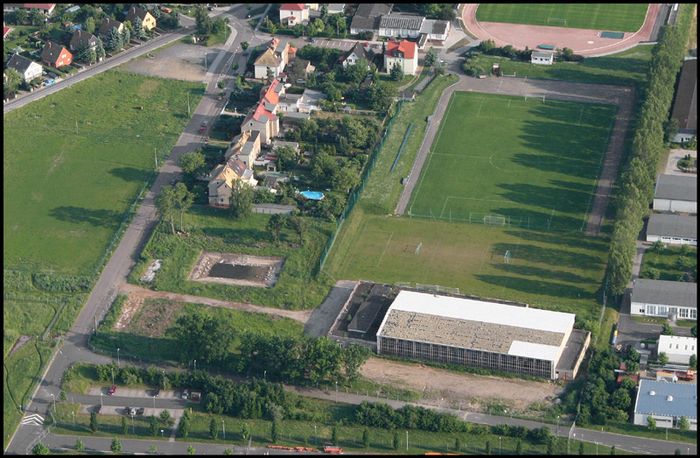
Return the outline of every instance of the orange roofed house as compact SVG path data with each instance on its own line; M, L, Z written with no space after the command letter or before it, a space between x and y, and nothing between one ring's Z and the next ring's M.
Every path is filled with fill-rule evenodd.
M276 113L280 97L284 95L284 86L279 80L275 79L270 85L261 92L261 98L254 111L245 118L241 126L241 131L260 131L260 142L263 144L269 144L274 137L278 135L279 131L279 118Z
M58 68L65 66L70 65L72 61L73 55L63 46L50 41L48 41L42 50L41 57L42 62L51 67Z
M399 41L391 41L387 43L384 56L386 73L389 74L394 65L398 65L403 71L405 75L416 75L418 64L418 58L417 43L406 40Z

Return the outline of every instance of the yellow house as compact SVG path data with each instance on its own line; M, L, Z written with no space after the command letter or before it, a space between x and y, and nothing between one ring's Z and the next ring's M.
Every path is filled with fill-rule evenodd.
M136 7L131 7L128 11L126 19L130 21L133 25L136 20L140 21L145 31L150 31L156 27L156 19L151 13L144 9Z

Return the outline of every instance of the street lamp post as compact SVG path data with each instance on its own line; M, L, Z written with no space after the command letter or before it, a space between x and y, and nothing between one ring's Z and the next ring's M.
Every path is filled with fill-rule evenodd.
M164 438L164 430L162 429L160 430L162 438Z
M266 370L264 370L264 381L266 381Z
M503 437L499 436L499 455L502 455L502 438Z
M120 349L118 346L117 351L118 367L120 367L120 362L119 355Z
M156 399L156 397L154 394L153 398L153 402L154 414L155 416L155 411L156 407L155 403Z
M224 441L225 439L225 423L223 418L222 420L222 424L223 436Z
M193 362L194 366L194 371L196 371L196 360L195 358Z
M409 443L408 436L408 432L406 429L406 449L408 452Z
M317 425L314 424L314 437L316 442L318 443L317 429Z
M596 448L596 455L598 455L598 443L596 440L595 444Z
M335 381L336 398L336 404L338 401L338 383L339 382Z
M114 382L114 375L113 366L111 369L112 381L112 385L116 384Z
M560 417L561 416L557 415L557 426L556 433L557 437L559 433L559 427Z
M135 434L134 420L134 416L132 412L131 414L132 424L132 434Z
M52 397L54 411L55 413L56 406L55 395L52 393L50 393L51 398Z

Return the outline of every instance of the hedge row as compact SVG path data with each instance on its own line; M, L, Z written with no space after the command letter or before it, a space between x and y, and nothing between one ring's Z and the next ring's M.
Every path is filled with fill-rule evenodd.
M621 178L620 186L616 199L617 213L612 235L606 279L609 292L617 296L622 295L631 277L636 240L643 226L643 219L649 214L649 204L653 199L654 186L657 167L664 150L664 131L673 97L676 78L682 65L688 39L690 20L694 5L686 4L681 6L681 11L675 25L662 27L661 36L653 51L648 76L649 84L636 126L631 153Z
M32 279L35 287L42 290L52 292L85 292L89 291L91 284L91 278L87 276L77 276L63 275L52 273L43 273L39 272L32 275Z

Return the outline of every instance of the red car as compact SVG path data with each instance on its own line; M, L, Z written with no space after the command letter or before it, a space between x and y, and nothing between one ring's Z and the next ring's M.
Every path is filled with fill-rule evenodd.
M111 396L112 395L115 393L117 388L116 385L112 385L108 390L107 394Z
M203 121L199 129L199 133L204 133L206 131L208 123L205 121L204 123Z

